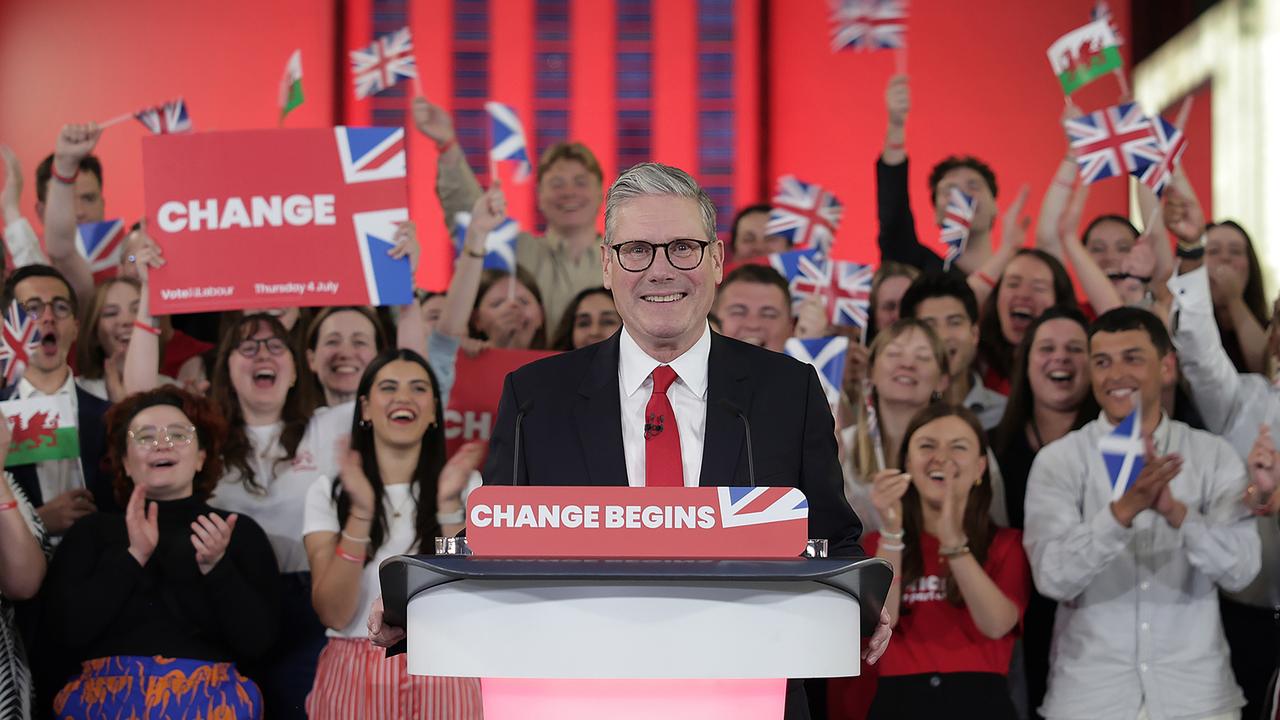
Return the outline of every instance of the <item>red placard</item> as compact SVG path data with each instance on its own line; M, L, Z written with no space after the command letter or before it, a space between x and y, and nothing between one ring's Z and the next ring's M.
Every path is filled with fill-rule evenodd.
M701 487L693 488L567 487L533 487L487 486L476 490L468 498L467 542L474 555L484 557L541 558L795 558L802 554L807 543L808 503L800 489L786 487Z
M408 219L404 128L354 128L338 127L156 135L143 139L143 165L148 231L162 249L167 264L150 274L150 309L157 315L186 312L298 306L351 305L397 305L411 303L413 284L408 260L388 258L397 224Z
M461 380L453 386L445 414L446 450L450 456L465 442L476 440L488 441L497 416L497 409L506 375L528 363L555 354L550 351L493 349L484 351L473 357L461 352L457 354L455 376Z

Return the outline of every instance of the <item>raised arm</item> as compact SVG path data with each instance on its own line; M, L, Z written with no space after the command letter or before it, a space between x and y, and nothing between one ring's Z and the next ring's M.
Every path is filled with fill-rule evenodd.
M92 272L87 260L77 252L75 243L77 230L74 179L78 174L81 161L92 152L102 132L95 123L66 125L62 128L55 145L52 176L46 197L45 221L45 244L52 265L62 272L79 297L81 307L85 312L90 305L95 288Z
M1076 154L1068 143L1063 159L1059 164L1043 197L1036 229L1036 247L1066 262L1062 245L1062 219L1068 211L1078 175L1078 166ZM1063 115L1063 120L1080 115L1081 110L1072 103L1068 103Z
M149 273L151 269L163 266L165 262L158 246L145 232L145 225L137 231L142 237L136 248L134 262L141 287L138 311L133 332L127 347L124 363L123 380L126 395L153 389L159 385L160 343L160 332L149 309Z
M1073 268L1085 294L1098 315L1123 304L1123 300L1110 279L1085 248L1079 232L1080 221L1088 194L1087 186L1082 185L1073 192L1066 211L1061 219L1059 235L1065 255Z
M303 538L312 574L312 603L321 622L327 627L339 630L346 627L360 610L359 599L362 576L368 553L370 532L377 508L371 484L364 472L358 452L348 449L343 452L340 473L341 486L349 501L349 511L344 524L339 527L336 509L322 479L309 489L305 508L308 532Z
M907 75L894 75L886 89L886 109L888 121L884 148L876 166L877 211L879 224L878 241L882 262L892 260L915 266L925 270L942 269L942 259L919 242L910 205L908 181L909 175L904 143L906 118L910 107L909 83Z
M977 300L978 307L982 307L993 290L997 281L1008 264L1025 243L1027 230L1030 223L1029 218L1022 217L1022 211L1029 193L1029 186L1024 184L1002 220L1002 244L973 272L968 275L967 281Z
M421 308L414 297L408 304L397 307L396 348L409 349L425 355L427 351L427 339L423 328ZM414 221L407 221L398 225L394 240L394 245L389 254L392 258L409 257L412 277L416 278L421 252Z
M48 264L49 260L44 254L34 230L20 211L20 205L23 183L20 165L16 156L8 146L0 145L0 161L4 162L5 170L4 186L0 190L0 220L4 227L3 237L5 246L13 262L14 268L34 264Z
M495 183L489 190L478 196L471 209L472 217L463 245L463 249L456 261L453 276L446 294L446 305L437 326L440 332L463 339L469 335L468 324L479 289L487 235L500 224L506 213L506 202L499 183Z
M437 183L436 189L445 218L446 226L452 228L456 213L468 211L483 191L468 164L465 155L457 141L451 117L447 111L423 97L414 97L412 110L415 126L420 133L434 141L438 150Z

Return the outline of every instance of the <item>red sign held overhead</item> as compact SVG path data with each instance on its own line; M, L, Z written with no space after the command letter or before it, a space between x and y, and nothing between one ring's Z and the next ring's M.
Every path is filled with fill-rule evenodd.
M445 413L446 448L448 455L452 456L462 444L472 441L489 441L497 415L497 410L506 376L524 365L557 353L549 351L488 349L474 356L459 351L454 375L459 378L466 378L466 382L458 382L453 387Z
M788 487L756 487L638 488L622 487L530 487L484 486L468 498L467 541L475 556L521 558L752 558L796 558L805 551L808 529L808 502L800 490Z

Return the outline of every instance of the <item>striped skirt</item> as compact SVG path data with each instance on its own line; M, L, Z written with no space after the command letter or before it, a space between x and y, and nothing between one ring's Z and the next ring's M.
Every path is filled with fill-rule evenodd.
M414 676L407 672L407 656L403 654L387 658L384 649L373 645L366 639L330 638L320 656L314 686L305 704L309 720L349 720L356 717L365 720L479 720L483 717L480 683L476 678Z
M82 674L64 687L55 698L53 706L57 720L78 720L82 718L135 718L139 720L157 720L173 718L215 718L219 720L261 720L263 713L262 697L256 685L250 680L240 675L232 663L218 663L198 660L132 656L113 656L90 660L82 663Z

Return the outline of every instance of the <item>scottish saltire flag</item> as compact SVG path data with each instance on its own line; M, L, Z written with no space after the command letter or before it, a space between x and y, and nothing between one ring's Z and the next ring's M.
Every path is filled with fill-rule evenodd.
M95 283L99 283L117 274L124 240L126 233L122 219L115 219L101 222L80 224L77 229L76 248L79 254L87 260L93 273Z
M1134 411L1120 422L1111 432L1100 439L1098 444L1112 487L1112 500L1118 500L1132 484L1145 465L1145 448L1141 433L1141 405L1135 393Z
M842 335L809 339L791 338L786 341L784 348L785 354L811 365L817 370L820 382L829 404L834 405L839 402L843 386L845 363L850 340Z
M1157 115L1151 120L1154 143L1159 152L1159 159L1136 174L1142 182L1153 189L1157 197L1162 197L1164 190L1176 171L1180 159L1187 146L1187 141L1182 131L1162 117Z
M356 98L361 99L393 87L400 79L417 78L417 72L410 29L406 27L395 32L377 38L369 47L349 51Z
M137 112L134 117L145 126L154 134L168 134L192 131L193 127L184 101L182 97L162 105L144 109Z
M719 499L722 527L726 528L796 520L807 520L809 506L803 493L799 489L788 487L719 487Z
M369 305L375 306L394 305L405 305L413 302L413 281L409 257L394 259L387 255L394 246L394 237L399 224L408 220L408 211L404 207L353 214L353 219L364 275L369 292Z
M486 253L483 262L483 269L496 269L514 274L516 267L516 244L520 229L518 223L508 217L496 228L488 234L485 244ZM455 214L453 235L455 258L462 253L466 236L471 220L471 213L460 212Z
M404 129L400 127L339 127L334 128L344 180L348 184L406 177L406 159Z
M0 411L11 430L11 442L5 462L5 468L50 460L78 458L80 453L76 411L72 404L70 395L35 396L27 399L0 402Z
M833 26L831 46L832 51L849 50L870 50L891 49L905 47L905 38L908 4L906 0L836 0L833 4L831 22Z
M964 252L970 232L976 206L975 199L953 186L949 192L941 228L941 240L947 249L944 261L944 270L949 270L954 260Z
M810 296L820 296L833 324L861 328L865 331L867 326L871 285L875 268L869 265L827 259L817 250L771 254L770 264L788 279L794 305Z
M777 191L771 202L772 206L765 230L767 236L779 235L785 237L792 249L817 248L827 251L835 241L835 234L840 224L843 210L841 202L832 194L816 184L803 182L791 175L784 175L777 180Z
M523 182L529 177L532 168L523 126L516 112L511 106L491 101L484 104L490 119L490 160L494 162L517 162L516 180Z
M1080 178L1086 184L1127 173L1141 174L1151 164L1159 161L1161 157L1152 128L1151 122L1136 103L1124 103L1075 118L1068 118L1063 122L1071 148L1076 151Z
M5 389L13 385L23 376L31 355L38 351L41 337L35 318L27 313L15 300L5 312L3 326L3 342L0 342L0 374Z

